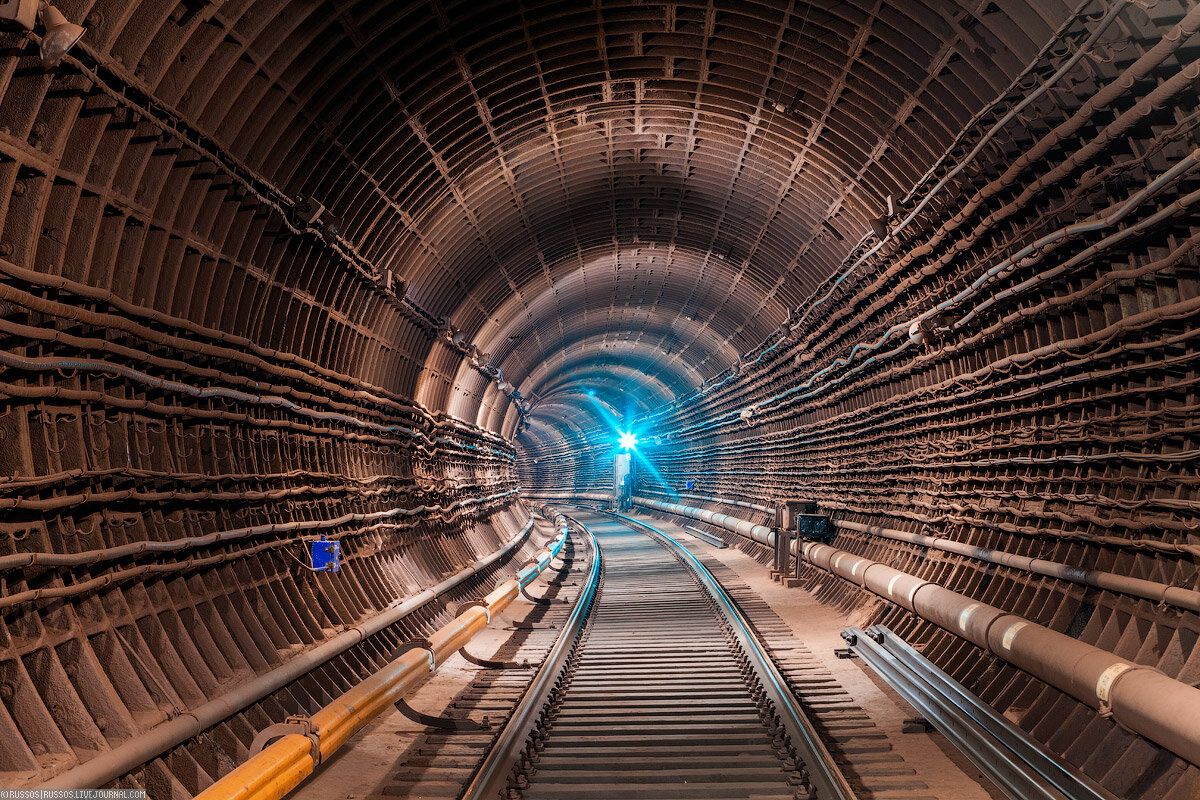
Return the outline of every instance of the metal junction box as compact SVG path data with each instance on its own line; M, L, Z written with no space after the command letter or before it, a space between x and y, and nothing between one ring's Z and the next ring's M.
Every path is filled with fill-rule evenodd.
M833 527L828 516L817 514L794 514L793 517L796 534L801 538L827 539L832 538L834 534Z
M313 570L336 572L340 571L340 543L323 539L310 541L311 551L311 562Z

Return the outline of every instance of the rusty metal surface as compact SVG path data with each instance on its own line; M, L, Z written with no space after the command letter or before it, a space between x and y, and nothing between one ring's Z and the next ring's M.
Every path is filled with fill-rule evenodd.
M847 2L366 3L353 0L70 0L59 7L88 32L56 68L43 65L37 36L0 30L0 786L29 786L95 757L497 549L526 519L513 489L602 489L610 478L605 414L656 414L646 452L673 486L760 504L806 496L839 518L1195 589L1194 319L1197 312L1195 197L1197 11L1185 0L854 0ZM1190 682L1198 678L1194 613L841 527L836 545L940 582ZM844 585L811 578L825 598L868 611L1116 793L1175 798L1197 783L1197 771L1025 676ZM188 798L231 767L261 727L323 704L416 630L383 635L122 779L168 798ZM347 564L336 580L304 570L301 537L323 531L340 538Z
M859 530L840 526L835 545L941 584L1192 684L1198 679L1197 616L1182 602L1164 606L1119 589L1122 575L1170 590L1180 599L1197 587L1193 366L1197 303L1196 152L1197 77L1195 4L1112 5L1116 16L1097 37L1106 7L1065 27L1062 40L972 128L926 181L906 188L881 248L874 236L794 313L791 320L729 371L639 422L664 442L641 450L675 492L693 480L696 493L769 505L805 497ZM1186 797L1198 784L1197 769L1118 726L1110 719L895 606L881 604L850 583L808 572L807 581L823 598L891 627L1043 743L1120 796ZM524 484L549 492L607 487L612 430L577 418L530 427L519 469ZM874 533L876 527L916 534L1070 569L1105 572L1110 587L1089 586L1075 575L1053 576ZM638 492L672 495L646 472ZM1009 119L1009 113L1053 78L1051 85ZM747 517L747 512L712 502L711 510ZM762 512L754 521L769 526L773 515Z

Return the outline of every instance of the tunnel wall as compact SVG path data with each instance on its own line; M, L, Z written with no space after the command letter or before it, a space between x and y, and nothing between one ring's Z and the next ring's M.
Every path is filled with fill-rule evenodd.
M206 704L235 697L220 723L133 761L113 777L120 786L148 788L154 798L189 798L246 757L256 731L293 713L309 713L387 661L394 646L443 622L448 602L470 599L533 547L529 539L454 591L334 657L314 673L257 697L244 695L245 687L496 551L526 529L530 512L517 498L512 446L499 436L414 402L420 381L449 382L426 363L437 329L339 234L337 217L314 218L300 199L333 180L319 170L300 171L294 148L306 144L307 121L293 98L242 62L248 51L187 3L160 17L138 4L99 3L86 13L64 4L71 18L86 19L89 35L57 71L41 65L35 37L0 32L0 560L0 787L31 787L135 749ZM340 542L343 561L337 574L312 572L306 542L319 535ZM153 103L146 86L161 80Z
M536 425L517 438L515 461L518 480L524 494L534 496L600 492L612 492L614 479L613 460L618 450L612 430L597 426L548 428Z
M6 370L0 411L3 597L0 602L0 786L30 786L105 754L278 666L493 551L520 531L530 515L516 498L511 446L493 435L428 412L394 392L325 365L341 361L319 351L312 362L287 350L278 333L202 327L202 321L135 304L127 297L24 268L17 253L1 261ZM405 632L392 630L313 680L284 690L205 733L205 739L172 750L123 779L125 785L150 787L155 797L189 797L244 758L257 727L320 706L333 686L345 688L380 664ZM306 541L320 535L341 543L344 562L337 576L310 572ZM186 311L193 288L175 287L175 308ZM440 607L406 624L411 633L439 615ZM287 317L286 301L277 311L264 306L264 318ZM50 175L27 183L53 185Z
M1192 588L1197 575L1195 384L1200 353L1200 283L1197 160L1197 50L1187 42L1198 15L1176 8L1141 48L1130 42L1108 62L1115 74L1103 75L1047 57L1018 88L985 111L968 136L900 203L883 242L869 239L780 331L733 370L640 422L668 442L648 455L665 478L665 486L642 472L639 491L670 496L692 479L695 493L773 505L788 499L814 500L835 519L920 533L996 550ZM1020 725L1123 797L1185 797L1197 786L1197 769L972 645L840 579L809 569L805 582L822 600L845 608L859 623L886 623ZM1197 614L1125 595L856 531L840 529L832 543L1019 614L1191 684L1200 678ZM708 507L749 518L725 504Z
M816 15L806 34L795 5L623 4L560 17L561 4L505 4L465 4L454 19L419 4L324 5L283 1L63 2L89 33L58 69L40 63L36 36L0 33L0 493L4 606L0 607L0 785L27 786L76 770L248 682L500 546L529 519L513 489L605 490L611 477L611 432L553 400L586 402L568 372L598 383L615 408L632 383L617 369L654 372L642 401L685 396L695 376L732 362L816 285L820 288L776 336L716 384L643 420L665 443L643 452L670 486L764 502L808 496L839 516L1192 586L1195 247L1194 178L1196 52L1193 3L990 3L950 24L919 3L874 3L880 14ZM886 620L1044 740L1124 792L1159 798L1193 785L1196 771L1047 689L841 583L810 575L820 595L866 619ZM1193 681L1195 619L1138 601L861 534L840 533L836 544L909 569ZM443 612L439 604L187 741L132 767L119 781L185 799L243 758L256 730L326 700ZM493 434L518 428L512 407L442 334L442 313L545 394L514 447ZM339 537L348 561L337 578L306 570L303 536ZM931 169L899 202L886 242L855 239L892 190ZM955 132L1067 19L1074 20L995 105ZM528 14L559 48L552 82L530 43ZM794 106L764 118L767 94ZM969 288L914 332L911 322ZM587 372L602 347L615 364Z

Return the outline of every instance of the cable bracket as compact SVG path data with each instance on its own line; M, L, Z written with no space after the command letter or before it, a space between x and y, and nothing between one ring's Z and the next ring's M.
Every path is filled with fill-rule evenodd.
M314 766L321 764L320 740L312 720L306 715L289 715L284 722L272 724L258 733L251 744L250 751L251 756L256 755L274 741L288 735L301 735L307 737L310 743L310 753Z

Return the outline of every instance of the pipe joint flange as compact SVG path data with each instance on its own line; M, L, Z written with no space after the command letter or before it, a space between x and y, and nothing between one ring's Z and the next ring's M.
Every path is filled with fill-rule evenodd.
M310 755L315 766L321 763L320 739L312 720L306 715L289 715L284 722L272 724L258 733L251 744L250 755L255 756L274 741L287 735L302 735L309 739L310 745Z
M930 581L923 580L920 584L910 589L907 597L909 604L916 613L920 616L919 612L916 612L916 599L921 590L932 586L940 588L940 585Z
M873 567L886 567L890 569L895 569L887 565L880 562L872 561L866 565L858 576L857 582L862 589L867 589L867 574ZM852 568L852 574L854 574L854 570L858 568L855 564L855 568ZM886 598L890 600L892 598Z
M1016 627L1012 629L1012 634L1005 636L1004 646L1007 647L1010 642L1009 636L1013 634L1022 627L1031 624L1029 620L1023 617L1009 613L1002 613L991 619L986 625L983 632L984 649L991 655L995 656L1007 661L1006 656L996 651L991 644L991 632L993 627L1002 620L1011 620Z

